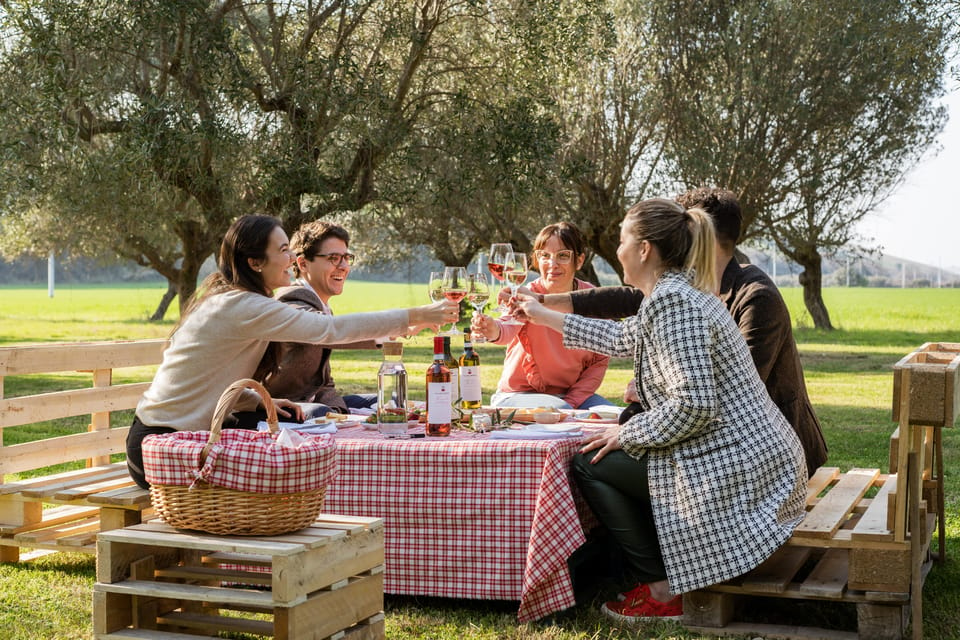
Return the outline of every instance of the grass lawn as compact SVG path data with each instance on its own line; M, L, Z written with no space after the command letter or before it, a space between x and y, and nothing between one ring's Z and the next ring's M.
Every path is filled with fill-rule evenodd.
M846 469L857 466L886 468L889 435L895 426L890 417L893 363L927 341L960 342L960 290L833 289L823 292L836 332L815 331L803 307L800 289L783 290L794 319L811 397L823 425L830 451L828 464ZM583 602L570 610L536 623L517 626L514 616L516 604L387 596L387 634L390 639L481 639L554 640L625 638L701 638L674 624L662 623L631 631L618 629L597 613L598 604L624 586L590 571L594 559L581 566L579 592ZM47 298L46 287L0 287L0 344L51 341L126 339L168 336L176 314L162 324L145 322L165 289L161 286L64 286L59 287L54 298ZM77 554L52 554L18 565L0 565L0 640L91 639L90 604L94 574L93 557ZM924 637L943 639L960 638L960 479L960 431L955 428L944 431L947 509L947 564L934 567L924 589ZM346 293L333 301L337 313L422 304L428 300L423 285L350 282ZM333 367L338 383L346 392L372 390L379 359L377 352L335 352ZM856 626L851 606L818 605L811 607L792 604L779 614L799 616L797 624L820 618L822 626ZM422 372L431 360L429 333L407 341L404 358L411 377L411 396L423 397ZM480 345L485 397L495 388L502 361L502 347ZM611 399L619 398L632 373L628 361L613 361L600 393ZM44 379L5 380L7 396L43 387ZM8 444L14 434L4 434Z

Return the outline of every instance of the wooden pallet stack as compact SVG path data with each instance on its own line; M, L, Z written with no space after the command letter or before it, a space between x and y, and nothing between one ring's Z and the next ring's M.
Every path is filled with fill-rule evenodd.
M282 536L219 536L178 530L156 521L98 535L97 574L93 597L94 636L99 640L172 640L216 635L223 631L240 632L283 640L375 640L384 638L383 593L383 520L322 514L310 528Z
M760 634L777 638L848 640L902 640L912 617L913 638L922 639L922 586L934 558L930 548L933 531L939 526L940 553L936 556L943 560L944 510L941 429L953 425L960 410L960 343L927 343L899 361L894 368L893 419L900 424L891 441L890 474L882 474L879 469L852 469L842 474L837 468L820 468L808 482L807 515L784 547L754 571L730 581L684 595L684 625L698 631L717 634ZM858 632L849 632L805 626L750 622L741 614L745 609L762 607L759 597L848 603L856 606Z

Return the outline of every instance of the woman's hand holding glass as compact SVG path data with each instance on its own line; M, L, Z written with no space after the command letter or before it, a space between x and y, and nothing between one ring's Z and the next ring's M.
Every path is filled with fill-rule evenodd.
M471 321L471 333L473 337L482 336L484 340L492 342L498 339L500 335L500 329L496 320L482 313L479 313L472 316Z

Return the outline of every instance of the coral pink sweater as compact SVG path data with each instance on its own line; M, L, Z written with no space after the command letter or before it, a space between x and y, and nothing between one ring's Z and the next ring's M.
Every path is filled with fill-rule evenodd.
M596 392L602 381L608 366L609 357L585 350L565 348L562 343L562 334L549 328L529 323L521 325L511 325L496 321L501 331L495 344L507 344L503 370L498 386L498 392L528 392L545 393L561 397L574 408ZM528 288L537 293L548 293L538 278ZM593 288L592 284L577 279L578 288Z

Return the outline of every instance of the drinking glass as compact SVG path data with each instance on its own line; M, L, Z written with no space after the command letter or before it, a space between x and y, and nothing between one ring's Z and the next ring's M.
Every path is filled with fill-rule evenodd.
M428 294L431 301L436 302L443 300L444 296L442 289L443 272L435 271L430 273L428 281Z
M505 278L504 268L508 254L512 253L513 249L511 243L492 243L488 259L488 269L496 281L502 284ZM495 310L500 313L506 313L505 306L498 304Z
M523 285L527 277L527 257L525 253L521 252L510 252L507 256L504 265L504 276L508 283L512 286L511 291L514 291ZM506 324L523 324L511 317L503 322ZM508 288L505 284L504 288Z
M444 268L441 284L442 294L449 300L459 304L467 294L467 288L468 284L466 267L453 267L449 266ZM461 333L456 326L456 322L454 322L449 330L441 335L458 335Z
M490 287L483 273L468 274L467 299L473 309L473 316L479 315L489 298L490 294ZM472 342L477 343L485 342L484 336L478 333L472 337Z

